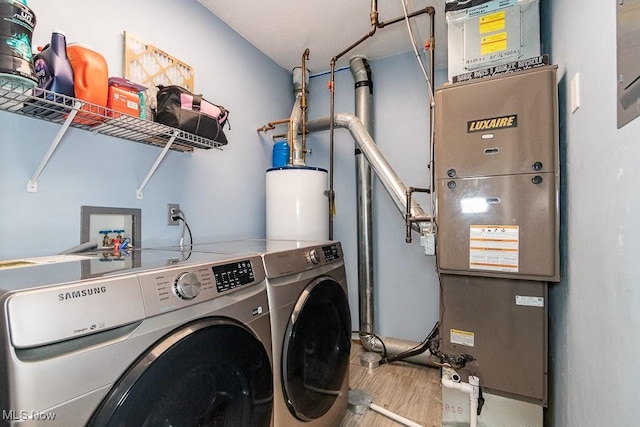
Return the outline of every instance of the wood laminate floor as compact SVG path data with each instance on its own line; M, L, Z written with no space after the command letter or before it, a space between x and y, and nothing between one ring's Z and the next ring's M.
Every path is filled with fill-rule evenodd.
M381 365L378 369L370 370L360 365L360 356L364 351L359 341L354 341L352 345L350 371L350 388L364 390L372 396L373 403L419 424L428 427L441 427L442 413L440 374L438 369L405 362L397 362L387 365ZM356 414L348 411L339 427L347 427L361 426L371 427L394 427L403 425L372 410L364 414Z

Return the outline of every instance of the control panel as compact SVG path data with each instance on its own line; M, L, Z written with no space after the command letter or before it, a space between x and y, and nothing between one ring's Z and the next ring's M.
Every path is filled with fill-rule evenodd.
M324 266L328 264L342 260L342 251L340 243L333 243L322 246L313 246L306 248L299 248L293 250L267 253L264 255L265 267L267 274L270 278L275 278L291 274L300 273L315 268Z
M236 262L212 267L217 290L220 293L251 283L255 280L252 264L250 260L244 260Z
M336 260L340 259L341 255L337 245L333 244L335 245L326 246L322 247L322 248L326 262L332 262Z
M265 275L261 260L258 256L247 258L242 258L222 263L207 263L177 267L140 274L139 278L147 316L161 313L199 303L226 295L247 285L256 284L264 281Z

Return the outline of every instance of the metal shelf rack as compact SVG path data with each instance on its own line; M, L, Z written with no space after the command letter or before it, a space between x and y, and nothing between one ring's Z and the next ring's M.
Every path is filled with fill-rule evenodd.
M62 139L69 127L82 129L97 134L102 134L120 138L164 148L149 171L136 193L138 199L142 199L142 191L166 154L169 149L184 152L199 149L222 149L218 142L158 123L136 117L74 98L44 90L35 88L33 82L19 77L0 76L0 111L5 111L59 124L60 128L43 159L27 184L27 192L37 192L37 180L49 161L51 156Z

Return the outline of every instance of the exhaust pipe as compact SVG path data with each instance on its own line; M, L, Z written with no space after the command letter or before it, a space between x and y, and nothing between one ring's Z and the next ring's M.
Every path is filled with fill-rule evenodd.
M381 153L360 119L351 113L337 113L334 117L334 125L348 130L378 178L401 214L403 219L407 210L406 195L407 188ZM416 219L414 229L420 232L429 231L431 215L426 213L417 202L412 201L410 207L411 216ZM330 117L320 118L307 122L307 129L310 133L320 131L328 130L330 125Z
M357 213L358 269L359 311L360 329L361 333L373 334L375 325L374 306L373 239L372 178L371 169L360 148L356 145L355 154L356 176ZM372 74L367 59L361 56L356 56L350 59L350 67L355 83L355 112L362 122L369 134L373 136L373 85Z
M308 76L305 63L304 58L308 56L308 48L303 55L303 67L295 67L293 70L293 82L295 99L290 118L290 124L288 133L288 137L290 149L290 159L289 164L296 166L305 166L306 148L306 126L307 92Z

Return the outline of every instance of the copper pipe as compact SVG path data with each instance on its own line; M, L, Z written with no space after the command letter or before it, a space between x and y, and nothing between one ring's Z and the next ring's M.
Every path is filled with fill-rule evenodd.
M435 7L429 6L424 9L413 12L407 15L408 18L412 18L426 13L433 17L435 13ZM385 22L381 22L378 24L378 28L384 28L385 26L394 24L401 21L405 20L404 14L403 16L396 18L390 20Z
M335 92L334 86L335 84L335 66L338 60L347 53L375 34L377 29L402 21L406 18L403 16L393 19L387 22L379 22L379 18L377 0L372 0L370 17L371 23L371 27L370 31L350 46L333 57L330 62L331 70L331 75L329 83L330 97L330 147L329 174L330 186L328 195L329 201L329 239L333 239L333 211L334 189L333 178L334 134ZM431 43L433 46L433 21L435 10L431 5L423 9L409 14L408 17L414 17L426 13L431 15L431 24L432 34ZM433 56L433 50L431 52Z
M306 149L306 140L307 102L306 74L306 60L309 60L309 56L310 52L308 48L306 48L302 56L302 93L300 107L302 112L301 117L301 130L302 134L301 139L302 153L302 157L303 163L305 163Z
M290 122L290 118L286 118L288 119L283 119L271 122L268 123L260 128L257 129L258 132L268 132L266 131L271 130L275 129L275 125L283 124L288 123Z

